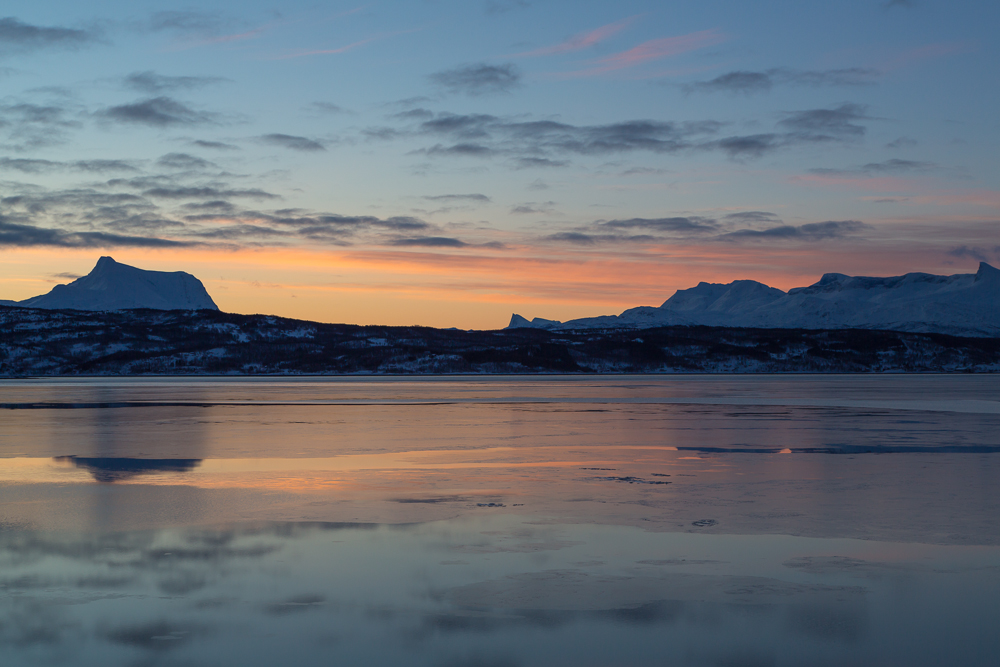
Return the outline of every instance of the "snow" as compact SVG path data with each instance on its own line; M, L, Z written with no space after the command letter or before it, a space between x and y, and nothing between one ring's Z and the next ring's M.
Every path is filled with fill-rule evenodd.
M163 310L198 310L202 309L219 310L198 278L184 272L147 271L116 262L110 257L101 257L94 268L89 274L66 285L58 285L48 293L16 303L21 307L44 309L66 309L100 311L145 308Z
M830 272L811 286L791 289L787 293L755 281L741 280L726 284L699 283L696 287L678 291L658 308L640 307L627 310L620 315L578 319L564 322L536 318L530 321L515 313L508 328L532 327L553 330L622 328L637 329L677 325L810 329L867 328L991 337L1000 336L1000 270L982 262L976 274L941 276L923 273L914 273L893 277L854 277Z

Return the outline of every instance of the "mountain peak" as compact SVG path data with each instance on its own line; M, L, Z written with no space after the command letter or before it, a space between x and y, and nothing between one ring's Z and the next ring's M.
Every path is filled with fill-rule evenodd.
M87 310L100 311L145 308L163 310L219 310L201 282L193 276L182 271L172 272L150 271L119 263L109 256L101 256L91 273L65 285L58 285L47 294L22 301L18 305L31 308Z
M980 262L978 270L976 274L975 281L976 282L987 279L995 279L1000 278L1000 269L998 269L985 262Z

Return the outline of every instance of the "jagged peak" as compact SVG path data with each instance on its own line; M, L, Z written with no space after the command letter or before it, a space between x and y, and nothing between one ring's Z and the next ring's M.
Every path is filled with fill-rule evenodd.
M985 262L981 261L976 275L975 281L977 282L984 279L991 278L995 279L1000 277L1000 270Z

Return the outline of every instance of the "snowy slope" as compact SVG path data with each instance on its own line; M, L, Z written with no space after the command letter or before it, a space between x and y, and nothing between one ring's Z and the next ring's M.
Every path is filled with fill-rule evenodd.
M26 308L91 310L96 311L142 308L165 310L219 310L201 282L193 276L184 272L169 272L147 271L116 262L110 257L101 257L92 272L66 285L57 285L49 293L12 304Z
M617 327L628 328L646 328L675 325L821 329L838 328L865 328L944 333L978 336L1000 336L1000 270L982 262L977 273L946 276L917 273L894 277L853 277L841 274L826 274L816 284L783 292L754 281L743 280L724 285L703 283L693 288L679 291L658 308L642 307L627 310L618 316L606 316L559 322L537 318L531 321L517 315L513 317L509 328L529 327L556 330Z

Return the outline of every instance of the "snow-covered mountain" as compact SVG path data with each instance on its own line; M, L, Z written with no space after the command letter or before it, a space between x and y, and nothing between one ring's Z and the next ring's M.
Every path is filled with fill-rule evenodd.
M508 328L528 327L555 330L606 328L647 328L676 325L697 325L739 327L816 329L863 328L993 337L1000 336L1000 270L982 262L977 273L942 276L923 273L912 273L895 277L853 277L835 273L825 274L816 284L784 292L755 281L741 280L726 284L699 283L696 287L678 291L659 307L640 307L627 310L620 315L578 319L565 322L536 318L530 321L514 314Z
M163 310L219 310L200 280L185 272L171 272L149 271L118 263L110 257L104 256L99 259L94 269L87 275L65 285L57 285L48 293L18 302L4 301L0 304L42 309L69 309L91 311L100 311L145 308Z

